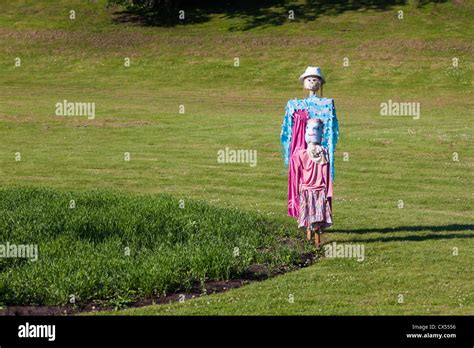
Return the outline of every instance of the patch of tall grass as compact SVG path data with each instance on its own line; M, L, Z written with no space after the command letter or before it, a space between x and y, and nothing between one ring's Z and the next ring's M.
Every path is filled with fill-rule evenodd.
M68 303L72 298L78 303L96 301L112 301L125 298L131 301L139 297L156 296L172 292L189 290L194 284L208 280L223 280L242 276L252 264L266 265L268 270L296 265L304 248L281 241L291 239L291 230L277 225L265 216L254 213L243 212L236 209L216 207L200 201L182 201L167 195L134 195L109 191L79 192L64 192L41 188L14 188L0 190L0 243L38 245L38 261L16 258L0 258L0 302L5 305L60 305Z

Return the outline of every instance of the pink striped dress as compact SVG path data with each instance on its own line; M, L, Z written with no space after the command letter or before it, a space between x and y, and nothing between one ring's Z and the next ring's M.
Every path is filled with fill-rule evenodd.
M333 196L330 163L317 163L311 160L306 149L301 149L295 153L294 157L295 169L295 178L299 194L299 203L298 226L313 229L323 229L332 225L332 215L331 200ZM326 155L327 157L327 149L324 149Z

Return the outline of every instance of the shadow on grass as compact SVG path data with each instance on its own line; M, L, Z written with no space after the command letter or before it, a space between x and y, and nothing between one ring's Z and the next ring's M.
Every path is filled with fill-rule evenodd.
M338 15L348 11L365 11L369 10L382 11L390 10L395 6L405 5L410 1L404 0L310 0L296 2L285 0L242 0L238 1L230 0L221 1L201 0L174 1L174 5L165 9L146 7L129 7L124 10L115 12L114 23L133 23L148 26L170 27L174 26L207 22L214 15L222 16L226 19L242 19L241 23L230 28L231 31L244 31L256 28L281 25L290 20L297 22L306 22L313 21L322 15ZM439 3L446 2L446 0L415 0L416 7L422 7L430 3ZM184 19L179 19L180 10L184 11ZM294 19L288 18L292 12Z
M474 231L474 224L451 224L449 225L436 226L430 225L424 226L420 225L410 226L405 226L381 228L350 229L345 230L339 229L331 229L330 232L345 233L386 233L407 231L408 232L428 231L437 232L462 231Z
M435 226L402 226L391 228L381 228L359 229L341 230L335 229L330 232L346 233L357 233L361 234L366 233L379 233L402 232L437 232L423 235L411 235L378 237L370 239L364 239L363 243L383 242L404 241L420 241L431 240L454 239L459 239L474 238L474 233L466 234L468 233L458 234L460 233L453 234L441 233L445 232L474 231L474 225L470 224L449 224L451 225ZM359 239L357 242L361 242Z
M465 239L474 238L474 234L446 234L441 234L416 235L404 236L391 236L369 239L363 239L362 243L386 242L407 241L420 241L433 240L456 239ZM357 243L361 243L358 239Z

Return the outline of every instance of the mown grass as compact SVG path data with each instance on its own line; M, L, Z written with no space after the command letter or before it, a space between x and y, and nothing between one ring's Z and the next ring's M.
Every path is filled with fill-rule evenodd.
M327 259L307 269L222 294L180 304L134 310L127 313L170 314L473 314L473 253L473 146L472 87L473 75L473 1L450 1L414 6L413 1L379 10L346 11L336 15L319 15L312 21L284 21L281 26L265 25L242 31L234 29L246 26L247 19L212 14L209 22L165 28L112 23L113 9L105 7L105 2L27 0L0 4L0 183L1 187L41 186L64 190L118 189L130 193L168 193L177 198L197 198L218 206L262 212L277 223L294 228L294 220L286 217L286 174L279 151L280 126L286 101L303 95L297 78L307 65L320 65L326 75L325 96L335 99L341 131L337 149L333 231L323 238L348 243L366 243L366 261ZM96 119L54 117L54 103L63 100L97 102ZM258 150L257 167L246 164L217 164L217 152L226 147ZM421 118L380 116L380 103L389 101L421 103ZM76 8L76 21L67 19L69 8ZM22 57L22 67L14 67L14 57ZM131 57L131 67L123 67L124 57ZM405 294L405 304L397 303L398 294ZM397 19L397 10L404 10L404 20ZM287 302L289 293L296 295L294 303ZM129 162L124 161L124 151L132 154ZM186 114L179 114L179 105L185 105ZM240 67L233 67L235 57L240 58ZM459 58L459 67L453 67L453 58ZM15 152L21 152L21 161L15 161ZM453 256L453 248L459 248L459 256ZM342 65L346 56L351 65Z
M193 285L210 280L225 280L242 276L252 264L265 265L268 272L293 266L301 260L300 253L305 252L303 245L300 250L283 241L291 237L288 230L282 229L262 215L244 212L234 209L214 207L203 202L184 200L180 201L165 195L131 195L109 192L61 192L43 189L6 189L0 191L0 241L11 244L37 244L39 251L37 261L17 258L0 258L0 302L6 305L66 305L74 295L76 305L92 302L130 302L142 298L163 295L178 291L189 291Z

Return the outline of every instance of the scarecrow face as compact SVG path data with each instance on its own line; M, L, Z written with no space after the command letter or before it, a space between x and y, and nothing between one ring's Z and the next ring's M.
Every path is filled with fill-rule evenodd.
M315 91L319 90L321 83L321 81L319 77L315 76L309 76L304 79L304 87L306 90L310 90Z
M306 143L316 143L320 144L322 140L322 138L324 127L322 121L319 122L315 119L311 119L307 122L305 134L305 139Z

